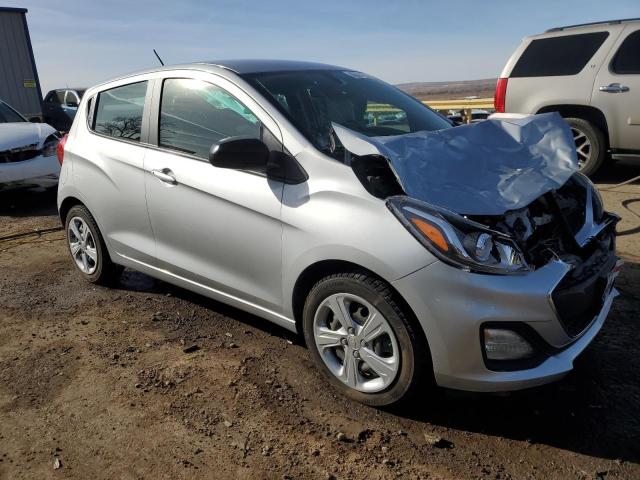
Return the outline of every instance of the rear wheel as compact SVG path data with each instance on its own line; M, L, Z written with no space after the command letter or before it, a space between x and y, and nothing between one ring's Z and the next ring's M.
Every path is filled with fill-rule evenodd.
M76 205L70 209L66 217L65 227L70 254L76 267L89 282L106 285L112 283L123 269L111 261L102 236L93 217L83 205Z
M328 276L318 282L308 295L303 312L303 323L305 339L315 364L342 393L360 402L374 406L386 406L410 399L417 390L425 372L428 349L422 335L401 307L395 294L385 282L364 272L350 272Z
M569 117L565 119L570 126L576 147L580 171L588 176L592 175L601 167L605 160L606 156L606 147L604 135L597 127L588 121L580 118Z

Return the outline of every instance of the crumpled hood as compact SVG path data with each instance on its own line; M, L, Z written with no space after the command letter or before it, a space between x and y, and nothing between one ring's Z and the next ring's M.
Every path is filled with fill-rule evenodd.
M40 123L20 122L12 123L0 123L0 151L4 151L22 147L33 144L37 144L39 149L43 146L44 142L48 136L56 132L55 129L47 124Z
M334 130L345 149L358 156L381 155L387 159L401 186L408 196L466 215L501 215L507 211L524 207L542 195L563 185L578 168L574 141L569 126L556 112L529 116L492 118L482 122L431 132L424 131L402 135L382 137L368 137L334 123Z

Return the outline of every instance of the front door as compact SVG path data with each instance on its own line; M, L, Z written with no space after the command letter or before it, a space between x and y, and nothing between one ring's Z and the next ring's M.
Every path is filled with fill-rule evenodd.
M156 80L154 103L157 116L157 148L149 148L145 158L145 182L149 214L156 240L159 266L178 276L208 287L229 296L271 310L280 310L282 301L281 286L281 242L282 230L280 218L283 183L270 180L258 172L213 167L208 160L210 146L226 137L241 136L263 138L269 131L262 120L237 98L244 93L238 90L232 94L233 85L220 79L225 87L193 78L166 78ZM271 131L278 128L272 124Z
M613 48L614 54L611 62L602 65L597 75L592 96L592 105L601 110L605 115L607 120L611 147L616 149L640 151L640 29L636 24L626 26Z

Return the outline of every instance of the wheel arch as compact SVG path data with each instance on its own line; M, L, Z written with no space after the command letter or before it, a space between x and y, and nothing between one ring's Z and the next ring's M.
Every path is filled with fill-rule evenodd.
M302 314L306 298L315 284L323 278L330 275L340 273L344 273L352 271L360 271L383 281L388 285L403 310L415 323L426 343L428 344L425 334L413 310L408 303L393 285L392 282L370 269L349 261L334 259L329 259L316 262L308 266L301 272L296 281L293 288L291 301L296 328L298 333L302 334Z
M64 226L66 219L66 217L71 208L77 205L81 205L86 206L79 198L72 196L67 196L61 203L59 209L59 216L62 223Z
M603 112L597 108L591 106L570 104L559 104L557 105L550 105L540 108L536 113L558 112L563 118L574 117L583 119L590 122L595 126L603 133L605 140L607 149L610 149L610 143L608 125L606 118Z

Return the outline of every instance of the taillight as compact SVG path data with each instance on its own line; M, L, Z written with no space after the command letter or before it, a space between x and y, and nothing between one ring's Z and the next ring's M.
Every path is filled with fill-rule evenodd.
M494 99L494 108L497 113L505 113L505 106L508 78L499 78L497 81Z
M59 142L56 149L57 157L60 164L61 165L63 164L64 156L64 148L69 134L65 134L61 140Z

